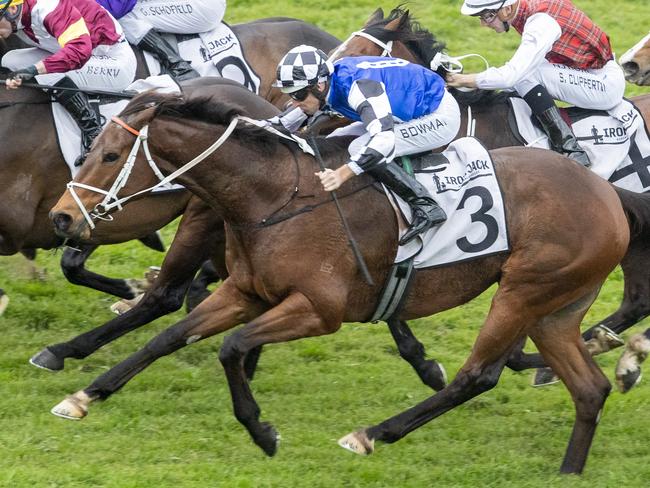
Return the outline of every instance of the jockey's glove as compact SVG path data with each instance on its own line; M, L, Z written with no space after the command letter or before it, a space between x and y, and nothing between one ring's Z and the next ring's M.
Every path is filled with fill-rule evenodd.
M37 69L35 65L32 65L27 67L11 72L8 77L9 79L27 81L31 79L38 74Z

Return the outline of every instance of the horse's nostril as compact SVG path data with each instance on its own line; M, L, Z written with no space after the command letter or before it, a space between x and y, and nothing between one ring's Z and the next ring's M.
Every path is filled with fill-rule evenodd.
M622 64L622 67L624 71L626 76L631 76L636 74L639 70L639 65L635 62L630 61L632 62L627 62Z
M68 231L71 224L73 220L70 215L62 212L57 212L52 216L52 220L57 231L66 232Z

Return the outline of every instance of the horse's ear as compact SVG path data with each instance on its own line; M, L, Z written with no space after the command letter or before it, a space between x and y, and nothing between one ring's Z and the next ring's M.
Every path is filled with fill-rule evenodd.
M405 10L401 16L393 20L387 24L384 28L391 31L398 32L402 31L408 24L410 20L409 14L409 10Z
M377 23L378 22L384 19L384 13L382 8L377 8L371 15L367 20L364 25L364 27L367 27Z

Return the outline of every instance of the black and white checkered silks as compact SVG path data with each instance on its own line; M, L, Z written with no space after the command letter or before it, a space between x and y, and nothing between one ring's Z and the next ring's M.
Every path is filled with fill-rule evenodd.
M369 79L359 79L352 84L348 97L348 103L359 115L370 138L356 153L352 155L348 164L350 168L355 174L359 174L375 167L379 164L387 163L393 160L395 149L395 139L393 117L389 100L383 83Z
M279 87L283 92L288 93L299 90L307 86L312 85L318 82L323 82L327 81L327 77L332 73L333 69L324 52L311 46L302 45L290 50L281 61L277 68L275 87Z

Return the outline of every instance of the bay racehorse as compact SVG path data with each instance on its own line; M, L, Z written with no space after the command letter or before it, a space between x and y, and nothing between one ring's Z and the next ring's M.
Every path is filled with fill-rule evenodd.
M641 86L650 86L650 32L634 46L624 53L619 60L619 63L622 67L625 73L626 80Z
M222 280L229 276L224 262L225 252L225 238L222 219L208 206L198 198L187 207L173 241L163 262L159 275L140 301L131 309L100 326L85 332L65 342L49 345L29 359L34 366L53 371L64 369L65 358L83 359L111 341L164 315L180 309L187 292L189 303L191 287L200 286L194 295L205 295L206 284L217 278ZM442 366L434 360L425 358L424 347L414 336L404 321L388 321L389 330L396 342L400 354L414 369L424 384L436 390L442 389L446 382L446 374ZM71 228L71 217L79 210L70 193L66 191L53 210L57 232L68 238L83 231ZM136 166L122 192L128 194L155 183L153 172L145 166ZM259 102L254 115L258 118L268 118L278 113L277 109ZM218 93L229 90L228 85L240 86L224 79L204 80ZM246 368L248 377L252 378L261 349L247 356ZM186 87L186 93L191 93L196 89L203 89L199 87ZM201 265L203 269L197 279L192 279ZM203 260L212 258L207 267ZM86 239L91 238L91 234L84 234Z
M24 88L17 91L2 90L0 94L0 109L3 115L0 129L8 143L0 156L0 195L4 203L0 209L0 255L10 255L20 252L30 253L37 248L49 249L61 245L62 239L54 233L48 213L63 192L70 176L59 149L51 112L49 96L39 90ZM152 195L139 202L129 215L120 216L111 222L99 222L96 231L88 241L75 244L82 252L67 249L63 254L62 265L65 276L74 283L81 284L125 298L134 298L136 291L129 280L116 280L91 273L84 268L84 263L98 245L122 242L136 238L145 238L177 217L187 208L191 197L188 191L172 194ZM290 48L302 43L313 44L328 50L340 43L336 38L312 25L299 20L284 18L271 18L232 26L240 41L244 53L251 66L261 79L260 93L279 106L287 102L287 96L271 89L277 62ZM0 43L0 56L9 49L20 47L13 37L9 43Z
M336 57L366 55L387 55L386 46L390 46L390 55L426 66L430 65L435 56L443 51L445 44L411 17L408 11L398 7L385 17L382 9L378 9L369 17L361 31L363 35L352 34L331 56ZM602 344L594 334L602 325L619 334L639 322L650 314L650 272L645 264L650 261L650 248L646 242L639 240L632 243L621 265L625 281L623 300L619 309L584 332L583 337L588 341L592 351L600 352L611 346L607 343ZM480 90L465 92L451 89L461 108L461 127L467 127L468 107L475 122L475 134L489 148L496 148L521 145L520 135L513 133L509 119L511 110L507 94ZM632 343L638 346L634 351L627 351L626 366L617 369L617 383L621 391L628 391L640 378L639 364L650 351L650 328L644 333L647 341L638 338ZM517 370L543 366L540 355L525 355L516 350L507 366ZM631 99L643 116L647 127L650 120L650 95L642 95ZM437 72L444 77L446 72L442 66L437 66ZM639 53L638 59L643 59L643 53ZM401 328L407 329L407 324L401 324Z
M219 354L231 392L235 416L268 456L276 453L278 436L271 424L259 421L260 410L249 387L245 372L245 357L261 345L335 333L344 321L367 321L375 308L381 285L367 285L350 250L331 196L323 191L314 173L319 169L313 157L298 151L294 145L240 121L238 115L256 116L261 99L241 88L226 85L222 90L196 90L190 98L146 93L133 100L116 123L110 123L99 137L76 181L102 188L111 187L140 132L147 126L150 152L162 172L169 175L219 138L222 145L203 162L182 174L177 180L207 202L226 221L228 278L207 300L140 350L55 407L52 413L69 418L83 418L92 400L105 399L159 357L244 323L243 327L225 338ZM345 437L340 444L359 453L371 453L376 441L391 443L452 408L495 386L512 349L528 334L546 359L565 383L576 407L576 419L561 471L572 474L582 472L601 411L611 386L587 351L579 332L580 322L610 272L624 256L631 238L650 232L650 196L615 190L610 184L558 154L540 149L506 148L491 152L504 197L511 249L504 253L437 268L419 270L398 319L420 318L465 303L498 281L491 308L465 365L447 387L411 409L380 424ZM374 188L369 177L363 176L345 184L338 196L375 282L381 284L387 275L397 248L397 223L390 202ZM349 139L324 141L321 152L328 168L346 163ZM87 233L87 223L80 211L64 216L71 235ZM92 209L103 197L79 188L78 195L86 209ZM577 205L584 211L571 211Z

